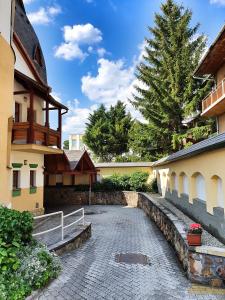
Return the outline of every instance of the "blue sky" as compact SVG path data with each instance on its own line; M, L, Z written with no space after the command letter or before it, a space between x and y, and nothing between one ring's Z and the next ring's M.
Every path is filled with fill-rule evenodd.
M143 38L148 35L147 26L154 26L154 13L159 11L161 1L157 0L25 0L26 10L40 40L46 61L49 85L52 87L54 96L70 108L70 113L64 116L63 125L64 139L71 133L78 133L83 132L88 115L102 102L107 106L113 104L119 99L125 102L134 117L141 119L141 117L127 101L131 94L136 81L134 76L136 64L140 61L143 50ZM208 35L208 44L212 43L225 21L225 0L179 0L178 2L189 8L193 11L193 24L201 23L200 32ZM54 124L56 116L51 116Z

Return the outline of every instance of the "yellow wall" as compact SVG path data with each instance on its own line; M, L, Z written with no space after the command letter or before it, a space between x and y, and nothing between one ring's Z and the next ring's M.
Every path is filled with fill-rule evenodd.
M44 160L44 154L31 153L16 151L11 151L11 164L18 163L22 164L22 167L18 168L12 168L11 172L10 189L12 205L12 208L22 211L25 210L34 211L37 209L43 209L43 194L44 176L43 172ZM12 197L12 176L13 170L18 170L20 173L20 180L21 196ZM37 192L34 194L30 194L30 170L34 170L36 173L36 182ZM29 164L38 164L37 168L31 168ZM23 164L26 159L26 165Z
M89 174L84 174L82 175L75 175L75 185L89 185L89 178L90 178ZM62 181L63 185L71 185L72 183L72 175L63 175L62 177ZM56 176L58 175L49 175L49 185L52 186L56 185Z
M164 196L166 191L176 190L175 185L174 179L176 176L177 183L177 187L178 197L182 193L183 185L183 176L186 175L188 180L189 200L190 203L193 203L193 199L196 198L196 178L199 173L203 176L205 182L206 206L209 213L213 214L213 208L218 206L218 197L222 196L223 208L225 203L224 195L225 187L225 149L219 149L200 154L189 159L184 159L164 165L154 167L154 176L157 176L157 180L159 185L160 185L163 196ZM222 181L222 186L220 190L218 190L218 180Z
M6 168L8 163L7 159L7 155L10 150L10 146L11 140L9 144L10 135L8 132L8 121L11 116L12 118L13 96L13 91L14 69L14 62L15 60L13 52L10 46L6 41L0 34L0 172L1 176L0 185L0 203L10 206L11 192L9 188L10 184L10 176L11 170Z
M98 175L101 177L99 178L103 178L114 175L114 174L123 175L129 175L136 172L145 172L149 173L148 183L149 182L152 180L153 176L153 171L152 167L129 167L125 166L127 167L104 167L96 168L99 170Z
M21 189L21 195L16 197L13 197L12 200L12 208L21 211L30 211L35 212L35 211L40 209L43 208L43 187L38 187L37 190L38 191L34 194L30 194L30 190L29 188L25 189Z

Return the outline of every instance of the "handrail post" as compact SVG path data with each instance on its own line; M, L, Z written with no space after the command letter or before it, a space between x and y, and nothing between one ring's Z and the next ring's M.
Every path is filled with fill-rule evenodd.
M61 227L62 233L61 231L62 235L62 242L64 239L64 214L62 211L61 218L61 223L62 229Z

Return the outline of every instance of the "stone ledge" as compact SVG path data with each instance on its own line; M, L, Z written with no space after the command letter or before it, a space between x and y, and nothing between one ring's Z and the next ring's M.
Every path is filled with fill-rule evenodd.
M50 251L54 251L59 256L66 252L74 250L78 248L87 240L91 237L91 223L89 223L83 226L79 226L81 227L76 231L74 236L69 236L62 241L59 242L53 245L48 247Z
M225 248L220 248L207 246L195 247L189 247L186 238L187 225L169 210L159 203L148 194L143 193L139 193L138 207L143 209L146 213L157 225L164 235L167 241L171 243L187 275L191 282L201 284L207 285L212 287L225 288Z

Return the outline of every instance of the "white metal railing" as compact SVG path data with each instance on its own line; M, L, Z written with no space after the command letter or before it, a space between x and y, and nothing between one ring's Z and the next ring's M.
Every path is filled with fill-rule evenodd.
M53 231L61 228L61 240L64 240L64 230L70 227L75 224L80 223L78 222L82 221L82 225L85 225L84 216L84 208L82 208L65 215L64 215L63 211L58 211L56 212L43 215L34 217L34 220L36 220L50 217L54 215L61 215L60 220L61 220L60 225L55 226L49 229L39 232L33 234L33 237L39 236ZM66 225L64 225L64 220L67 218L81 212L82 212L82 216L78 219Z

